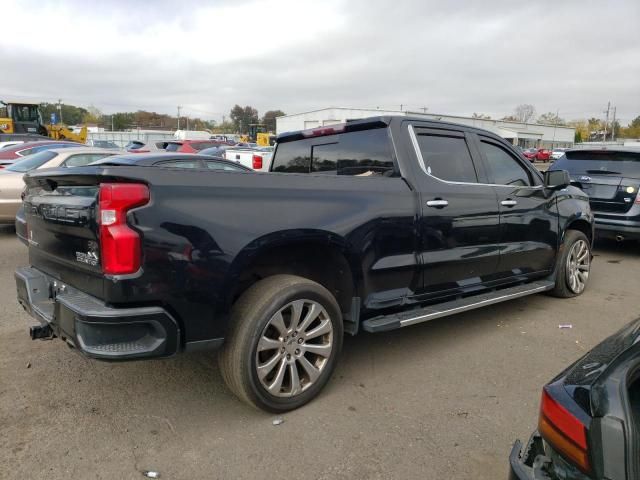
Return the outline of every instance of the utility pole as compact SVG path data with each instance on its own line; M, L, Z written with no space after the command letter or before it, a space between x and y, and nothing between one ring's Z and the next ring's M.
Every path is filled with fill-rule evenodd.
M62 107L62 102L59 98L57 108L59 112L60 120L60 124L63 124Z
M403 104L400 104L400 110L402 113L403 109Z
M423 112L425 115L428 108L426 107L422 107Z
M606 118L604 128L604 136L603 141L606 142L607 135L607 131L609 119L610 107L610 102L608 102L608 104L606 112Z
M177 130L181 129L180 128L180 111L182 107L178 105L177 108Z
M614 105L613 112L613 117L611 127L611 137L612 141L615 141L615 132L616 112L616 108Z
M111 130L113 133L114 129L114 121L113 114L111 114L111 128L112 126Z
M189 131L189 117L187 114L186 119L186 130Z
M555 142L556 130L558 122L559 114L559 109L557 109L556 114L554 126L553 136L552 143L552 150L555 146Z

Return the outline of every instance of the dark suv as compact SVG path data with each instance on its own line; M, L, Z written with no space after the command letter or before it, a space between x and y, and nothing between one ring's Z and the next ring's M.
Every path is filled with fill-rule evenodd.
M589 197L592 210L595 216L596 231L599 236L614 238L620 241L627 239L640 239L640 149L626 148L609 148L605 149L584 149L567 151L549 170L567 170L570 174L572 184L582 189Z

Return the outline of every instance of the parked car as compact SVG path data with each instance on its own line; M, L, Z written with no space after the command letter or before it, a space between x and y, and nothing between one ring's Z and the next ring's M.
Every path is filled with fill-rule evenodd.
M467 126L402 116L362 119L345 124L279 135L269 174L227 171L207 172L197 169L143 168L111 164L118 158L82 168L29 172L23 210L29 227L29 265L15 272L19 302L40 324L30 330L32 338L60 337L90 358L124 360L172 356L183 351L218 349L222 376L239 398L256 407L277 412L297 408L314 398L327 383L338 360L344 333L384 332L542 291L569 298L583 293L589 281L593 220L586 195L570 185L567 172L549 172L544 177L500 136Z
M241 147L236 146L224 149L224 157L228 160L237 162L254 170L267 172L269 170L273 153L273 147Z
M252 171L251 169L230 161L223 159L201 154L166 154L149 153L145 154L137 154L119 155L101 159L90 165L109 166L156 166L168 168L201 169L231 171Z
M589 197L591 208L594 213L596 230L599 236L613 238L621 241L626 239L633 240L640 240L640 149L617 147L619 148L569 150L549 168L553 171L565 170L569 172L572 183L586 193Z
M90 139L86 141L86 145L106 149L121 150L121 147L114 142L109 140Z
M7 147L21 144L27 142L42 140L49 140L49 138L41 135L33 134L0 134L0 149Z
M166 142L166 147L163 149L168 152L193 153L197 153L204 149L209 148L220 145L220 142L211 140L174 140Z
M538 150L535 158L539 161L545 162L549 161L551 154L551 150L544 148Z
M225 151L233 147L226 144L220 144L215 146L207 148L199 152L200 154L213 156L225 158Z
M554 161L558 159L563 156L568 149L566 148L554 148L551 153L550 160Z
M148 153L153 152L155 153L164 152L169 142L170 141L160 141L145 143L141 141L137 140L132 140L125 146L125 150L131 153Z
M538 149L536 148L530 148L523 150L522 153L525 157L533 163L537 159Z
M88 164L109 155L114 155L111 151L94 148L82 147L45 150L28 156L0 171L0 224L14 224L17 211L22 202L21 195L25 186L23 180L24 174L35 169L59 167L73 167Z
M39 141L24 143L4 148L0 152L0 168L13 163L23 157L45 150L56 148L72 148L80 146L80 144L73 142L48 140L46 141Z
M538 428L524 449L519 441L515 443L510 456L510 480L560 479L565 480L634 480L640 478L640 457L639 453L640 429L640 320L636 320L597 346L555 378L543 388Z

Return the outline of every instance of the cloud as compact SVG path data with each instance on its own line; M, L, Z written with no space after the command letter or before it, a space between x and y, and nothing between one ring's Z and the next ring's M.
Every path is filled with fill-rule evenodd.
M400 104L415 109L426 107L432 112L457 114L486 113L495 116L509 114L518 103L533 103L539 112L559 110L563 119L600 115L609 99L618 107L618 117L627 122L640 113L640 30L640 5L636 0L535 2L497 0L444 2L411 0L398 1L376 0L265 0L209 2L191 0L146 2L117 1L88 3L76 1L9 2L3 2L3 39L0 50L3 77L0 96L38 98L85 105L93 104L107 112L142 109L173 113L179 104L192 116L220 119L236 103L255 106L261 111L278 108L290 113L332 106L399 108Z

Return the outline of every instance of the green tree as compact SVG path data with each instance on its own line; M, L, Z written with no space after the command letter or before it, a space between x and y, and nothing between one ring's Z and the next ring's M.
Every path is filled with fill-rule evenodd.
M251 124L254 124L259 122L258 110L250 106L245 106L244 108L236 104L230 111L230 118L235 128L236 132L247 133Z
M276 132L276 118L285 115L284 111L278 110L269 110L263 115L262 122L266 128L267 132Z
M576 130L574 136L574 143L580 143L583 141L581 132L580 130Z

